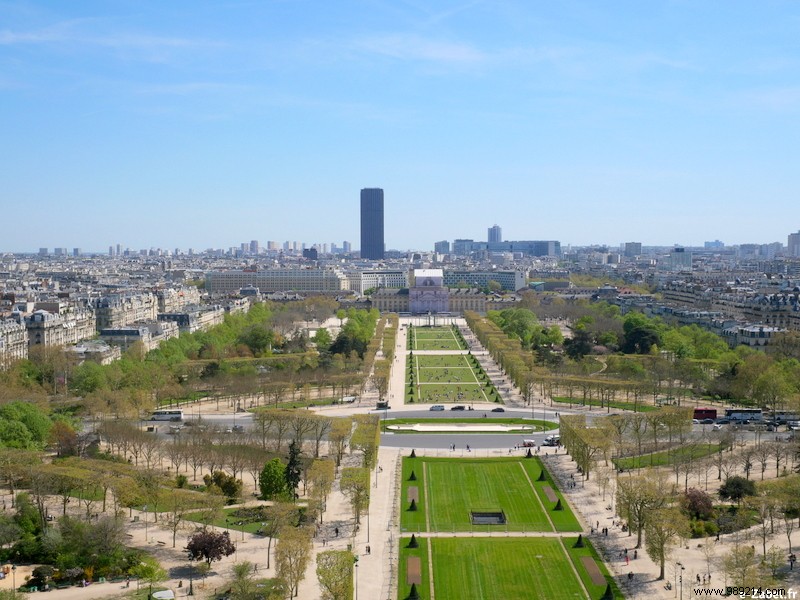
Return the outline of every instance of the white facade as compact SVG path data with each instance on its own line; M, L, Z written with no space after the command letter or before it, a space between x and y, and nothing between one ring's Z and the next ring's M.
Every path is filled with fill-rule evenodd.
M348 278L340 271L336 269L298 269L273 269L258 271L233 270L229 271L211 271L206 273L206 290L213 294L226 294L235 293L245 287L257 287L261 293L281 291L311 292L340 291L349 289Z
M10 362L14 360L21 360L27 358L28 354L28 338L27 329L25 325L12 320L4 320L0 322L0 368L2 368Z

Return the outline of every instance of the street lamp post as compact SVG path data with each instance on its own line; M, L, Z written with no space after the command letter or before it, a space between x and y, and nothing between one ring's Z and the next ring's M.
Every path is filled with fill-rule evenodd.
M193 557L190 556L189 561L190 566L189 577L190 581L189 585L188 596L192 596L194 595L193 588Z
M354 600L358 600L358 562L356 562L354 566L355 576L355 595Z
M11 566L12 576L12 584L14 589L14 593L16 593L16 580L15 576L17 567L16 568L16 564Z

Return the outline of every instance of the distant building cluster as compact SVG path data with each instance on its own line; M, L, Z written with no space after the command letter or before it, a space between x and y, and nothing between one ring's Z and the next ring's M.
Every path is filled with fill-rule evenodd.
M696 324L718 333L733 344L767 347L776 335L787 330L800 331L800 231L788 235L786 247L781 242L728 245L719 240L705 242L702 247L656 247L633 241L614 246L563 247L557 240L504 240L500 225L488 226L486 242L463 238L437 241L431 250L400 251L385 248L385 190L366 187L359 192L360 248L354 250L349 242L314 244L252 240L227 249L165 250L158 248L132 250L119 243L108 245L108 253L86 253L80 248L41 248L30 254L0 254L0 366L27 357L32 346L63 347L72 360L108 363L137 343L147 350L174 336L208 329L221 322L228 312L246 311L255 301L293 302L318 293L334 297L343 307L356 306L402 313L482 313L515 305L524 290L570 299L603 300L619 305L623 311L638 310L680 323ZM630 288L614 286L578 287L571 280L580 275L625 282ZM635 285L653 289L658 295L640 292Z

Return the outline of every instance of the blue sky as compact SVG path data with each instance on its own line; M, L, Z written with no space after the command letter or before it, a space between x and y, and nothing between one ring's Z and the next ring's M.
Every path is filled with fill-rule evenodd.
M30 251L45 245L101 250L116 242L132 248L229 247L252 239L358 243L359 189L383 186L386 199L386 240L388 248L432 248L433 241L463 237L485 240L487 227L499 223L505 239L558 239L564 244L620 243L697 244L718 238L729 244L782 241L800 226L800 6L797 2L496 0L486 1L365 0L361 1L156 1L0 2L0 251Z

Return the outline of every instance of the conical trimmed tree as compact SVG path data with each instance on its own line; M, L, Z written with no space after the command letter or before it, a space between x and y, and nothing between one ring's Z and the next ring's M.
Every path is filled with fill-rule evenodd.
M416 474L415 476L415 471L412 470L412 473L410 474L409 481L416 481L417 479Z
M614 594L612 589L610 583L609 583L603 595L600 600L614 600Z
M528 458L533 458L533 456L532 452L530 448L528 448L527 453L525 457Z
M420 597L418 592L417 591L416 584L412 583L411 590L409 596L408 595L407 600L420 600Z
M411 453L409 457L412 458L416 458L415 449L412 449Z
M408 545L407 544L407 548L418 548L419 544L415 536L415 534L412 534L412 536Z
M582 534L579 534L579 536L576 542L573 547L576 548L582 548L584 547L584 543L582 538Z
M546 481L546 477L543 469L540 473L539 478L538 476L537 481ZM529 451L530 453L530 450Z
M416 512L417 510L416 500L412 499L408 511L412 512Z
M557 511L562 511L563 509L561 501L559 498L555 505L554 510Z

